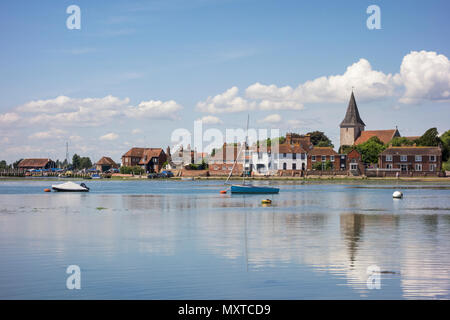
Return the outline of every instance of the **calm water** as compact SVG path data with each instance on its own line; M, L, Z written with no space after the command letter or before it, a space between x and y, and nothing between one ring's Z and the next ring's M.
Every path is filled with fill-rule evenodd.
M87 181L92 191L87 194L42 192L52 181L1 181L0 188L0 299L32 298L43 299L128 299L347 299L450 298L450 186L351 184L281 184L281 194L272 196L273 206L263 207L260 202L265 196L220 195L221 181ZM66 290L66 267L75 264L81 267L81 290ZM381 268L381 289L368 290L367 285L367 266L376 265ZM400 200L392 199L393 190L403 190L404 198Z

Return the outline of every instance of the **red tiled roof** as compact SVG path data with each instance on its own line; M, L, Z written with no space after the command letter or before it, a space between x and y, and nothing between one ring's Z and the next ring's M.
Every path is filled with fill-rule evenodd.
M394 130L372 130L362 131L360 136L359 136L355 142L355 146L363 143L367 141L371 138L376 136L377 137L385 144L392 140L397 130L393 129Z
M50 159L46 158L32 158L28 159L24 159L20 162L18 166L21 167L45 167L49 161L51 161Z
M131 149L122 156L126 157L142 157L143 154L146 148L142 148L134 147Z
M106 165L117 166L117 164L109 157L103 157L95 164L98 165Z
M139 164L148 164L154 156L155 157L159 157L163 151L163 149L161 148L146 148L144 151L140 161Z
M339 154L330 147L314 147L313 149L309 151L309 155L321 155L325 156L330 155L337 155Z
M284 153L288 154L297 153L306 153L306 152L301 145L297 144L297 145L284 144L280 144L279 147L279 153Z
M439 156L442 154L442 150L438 147L433 147L413 146L404 146L400 147L391 147L384 150L381 154L382 155L434 155Z

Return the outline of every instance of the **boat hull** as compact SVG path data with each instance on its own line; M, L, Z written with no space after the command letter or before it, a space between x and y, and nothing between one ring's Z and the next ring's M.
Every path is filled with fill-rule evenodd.
M246 194L274 194L279 193L279 188L267 187L262 186L244 185L232 185L231 188L231 193Z
M59 192L88 192L90 191L86 189L82 190L77 190L63 189L55 187L52 187L53 190Z

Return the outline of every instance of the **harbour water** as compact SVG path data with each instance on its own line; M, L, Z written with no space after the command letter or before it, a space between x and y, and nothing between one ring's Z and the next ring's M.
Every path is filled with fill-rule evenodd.
M0 299L437 299L450 299L450 185L369 183L272 183L280 187L280 194L267 196L218 194L224 187L221 181L85 181L92 191L88 193L43 193L52 181L0 181ZM77 264L81 270L81 290L66 289L66 267ZM367 287L369 266L379 267L379 289ZM404 199L392 199L394 190L403 190ZM272 206L263 206L260 201L267 197L273 200Z

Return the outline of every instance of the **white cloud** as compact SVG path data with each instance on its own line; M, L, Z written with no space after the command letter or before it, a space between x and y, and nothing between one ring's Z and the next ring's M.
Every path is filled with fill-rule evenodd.
M213 97L209 96L206 101L202 101L197 103L197 110L199 111L213 113L226 113L253 110L256 105L254 102L250 102L238 96L239 89L235 86L222 93L217 95Z
M131 133L134 134L138 134L142 133L142 130L140 129L133 129Z
M396 74L388 74L373 69L368 60L362 59L347 67L343 74L324 76L304 82L295 87L287 86L279 87L273 84L265 85L258 82L251 85L245 90L245 97L238 96L238 87L232 87L223 93L213 97L208 97L205 101L197 103L197 110L212 113L247 111L251 109L270 110L281 110L285 109L302 110L304 103L340 103L348 101L349 93L354 86L359 101L372 101L389 97L398 97L401 103L417 103L425 100L434 101L450 101L450 61L446 56L432 52L422 51L418 52L414 51L404 57L400 67L400 72Z
M124 112L128 117L139 118L169 119L174 120L178 118L177 112L182 109L182 106L177 103L173 100L168 101L151 100L147 101L143 101L136 107L130 107Z
M400 69L400 73L397 79L405 88L404 94L399 101L406 104L420 102L424 100L441 101L450 101L450 60L445 56L435 52L419 51L421 52L413 51L404 57Z
M63 137L66 133L66 131L59 129L54 128L47 131L42 131L34 133L29 136L30 139L59 139Z
M219 119L220 118L214 116L208 115L209 116L205 116L199 119L196 120L198 121L202 121L204 125L205 124L219 124L223 122Z
M17 113L11 112L9 113L0 114L0 124L3 125L8 125L15 122L20 119L20 117Z
M268 123L273 124L280 123L282 119L282 117L278 114L272 114L265 117L265 118L258 121L258 122L263 123Z
M103 141L111 141L116 140L119 136L118 134L114 133L110 133L106 134L100 137L99 139Z
M275 85L265 85L258 83L253 84L246 89L246 97L254 99L261 99L272 102L275 107L271 107L275 110L277 106L281 107L285 104L293 109L302 109L302 103L335 102L344 102L348 100L349 92L354 86L357 90L359 100L373 100L390 96L394 93L394 84L393 75L373 70L369 62L365 59L361 59L347 68L344 74L340 75L325 76L314 79L299 85L295 88L289 86L279 87Z

